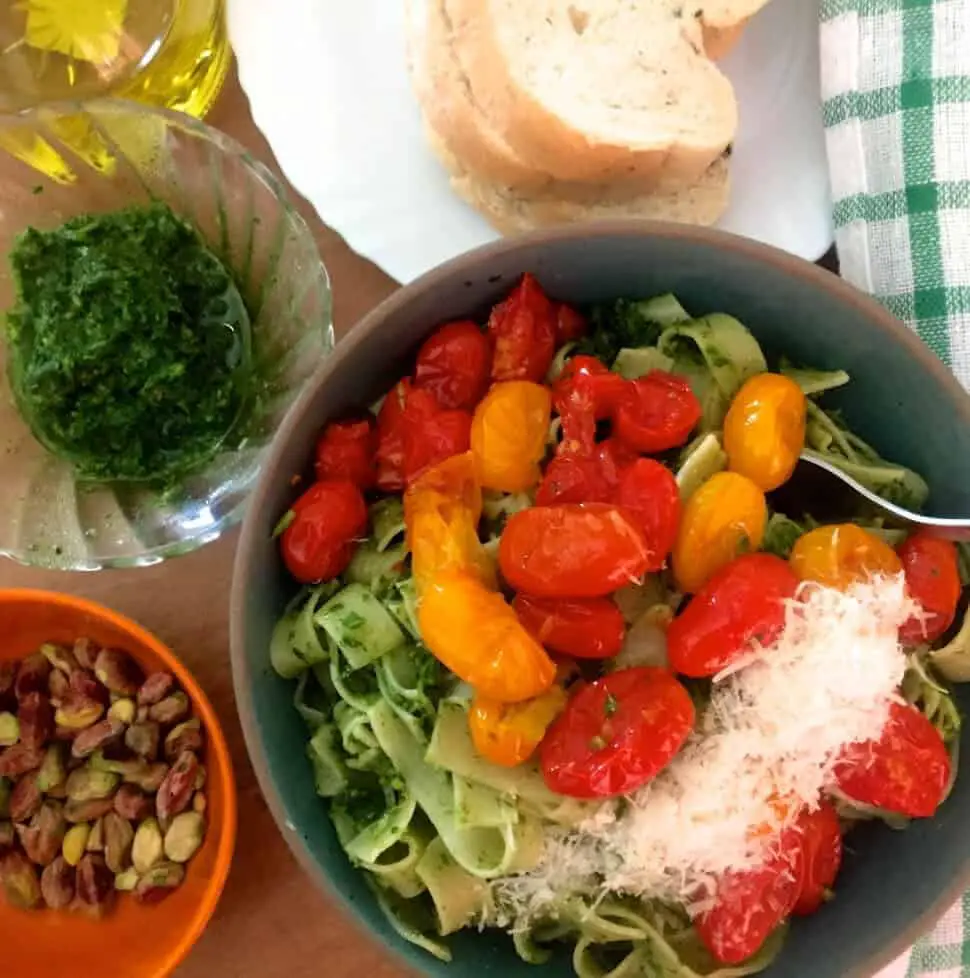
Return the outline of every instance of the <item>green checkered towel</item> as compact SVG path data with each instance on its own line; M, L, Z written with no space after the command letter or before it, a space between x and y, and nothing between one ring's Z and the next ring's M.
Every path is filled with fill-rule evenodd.
M838 253L843 277L879 299L894 314L909 325L951 367L966 387L970 388L970 0L821 0L821 81ZM970 978L970 895L965 895L924 939L880 974L877 978Z
M821 0L821 35L823 108L834 204L837 245L843 277L879 298L895 315L913 328L970 389L970 0Z

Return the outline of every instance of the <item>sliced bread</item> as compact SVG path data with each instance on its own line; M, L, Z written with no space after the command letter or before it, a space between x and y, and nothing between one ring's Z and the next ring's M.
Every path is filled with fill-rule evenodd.
M426 123L447 150L438 154L453 173L449 160L460 161L460 173L473 172L479 179L495 181L501 185L539 192L554 180L548 173L520 157L491 124L475 101L468 80L464 77L453 48L443 0L407 0L407 37L409 74Z
M506 236L537 228L600 219L636 218L671 221L690 224L711 225L722 216L727 207L730 187L728 157L723 155L693 184L668 180L653 192L631 194L614 186L555 184L543 191L529 192L503 186L466 172L430 126L428 134L430 144L451 174L451 184L456 193L486 218L495 229Z
M443 0L457 62L476 105L516 154L558 179L605 182L621 176L645 181L664 172L688 180L698 179L729 145L737 128L737 108L733 88L705 53L703 27L720 30L731 26L722 10L708 23L692 8L684 9L683 0L489 0ZM750 5L756 0L735 0Z

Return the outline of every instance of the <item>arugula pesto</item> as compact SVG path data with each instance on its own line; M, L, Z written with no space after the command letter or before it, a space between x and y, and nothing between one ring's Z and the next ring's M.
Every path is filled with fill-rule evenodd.
M30 228L20 235L10 255L18 299L7 317L10 381L20 411L36 436L50 451L72 463L81 479L92 481L132 481L167 484L208 461L247 408L254 396L249 315L230 272L197 233L161 202L103 214L79 216L48 232Z

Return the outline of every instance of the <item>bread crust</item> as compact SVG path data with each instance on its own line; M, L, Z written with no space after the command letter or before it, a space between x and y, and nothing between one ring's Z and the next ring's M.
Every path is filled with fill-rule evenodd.
M577 128L545 105L536 93L519 84L509 66L494 19L494 0L443 0L445 13L451 27L451 42L464 78L468 80L474 100L494 128L518 156L560 180L606 182L618 179L639 182L643 187L665 175L676 175L686 180L699 179L732 140L737 126L737 108L732 86L705 53L701 21L687 17L679 25L678 57L685 59L697 77L697 83L707 89L706 102L718 107L710 112L712 123L704 132L686 133L675 140L646 133L623 142Z

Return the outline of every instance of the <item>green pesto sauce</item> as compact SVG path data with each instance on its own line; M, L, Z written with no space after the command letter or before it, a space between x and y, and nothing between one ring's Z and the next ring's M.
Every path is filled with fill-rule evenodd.
M37 438L53 453L71 462L82 481L138 481L167 485L207 463L250 405L254 392L249 315L230 272L191 226L160 202L104 214L79 216L50 231L27 230L18 237L10 256L18 299L7 317L8 373L18 407Z

